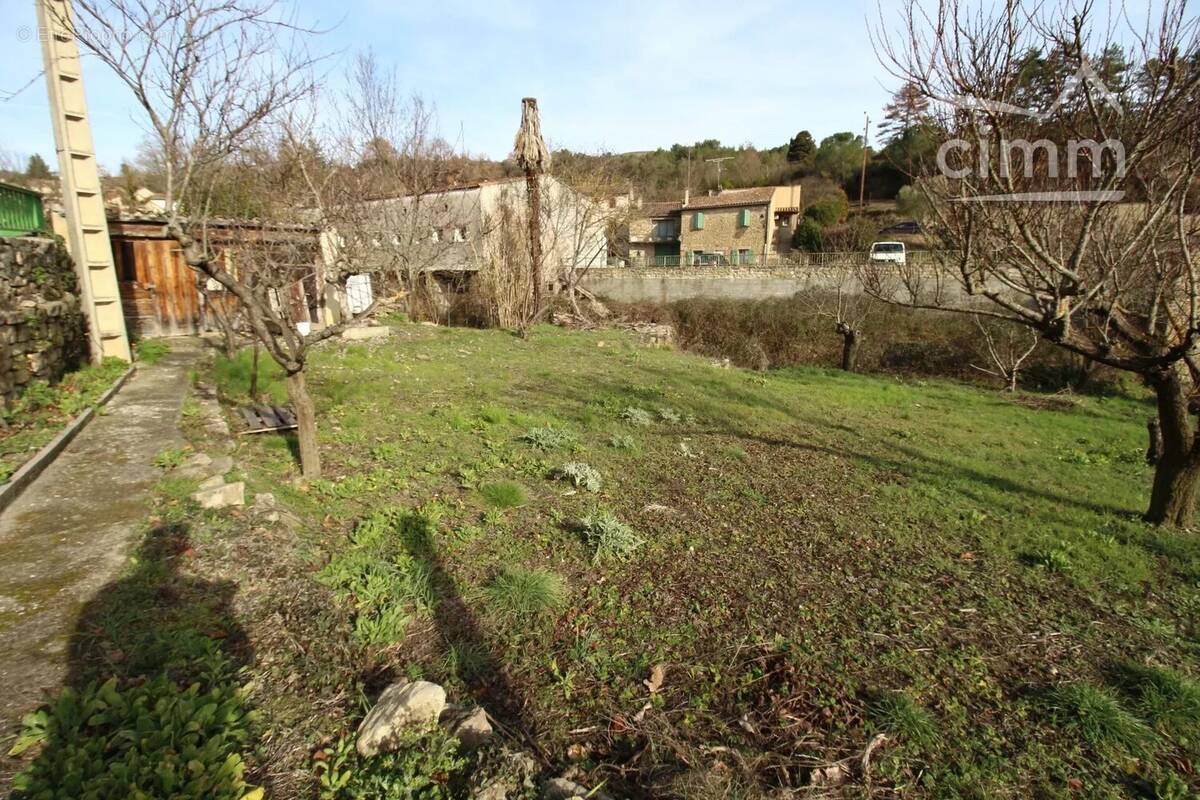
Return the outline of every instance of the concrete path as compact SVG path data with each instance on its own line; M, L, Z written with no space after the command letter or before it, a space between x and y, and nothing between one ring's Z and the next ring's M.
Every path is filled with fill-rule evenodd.
M202 346L198 340L172 340L172 351L154 366L140 368L110 402L105 413L99 415L0 517L0 688L0 758L7 749L7 740L17 729L20 718L38 705L46 691L58 688L66 672L67 647L79 610L122 569L130 545L146 520L150 489L162 473L153 463L158 452L183 445L179 422L189 366L199 357Z

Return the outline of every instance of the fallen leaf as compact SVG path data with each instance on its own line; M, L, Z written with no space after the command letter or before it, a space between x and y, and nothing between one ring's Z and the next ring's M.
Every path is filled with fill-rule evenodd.
M959 559L969 561L975 559L975 553L967 551L961 554Z
M827 767L815 768L810 775L810 783L814 786L834 786L842 784L847 779L847 774L845 768L839 764L834 764Z
M1077 792L1082 791L1084 785L1082 780L1078 778L1073 778L1068 781L1068 785L1072 792Z
M651 670L649 679L642 682L648 689L652 695L657 693L662 687L665 677L665 665L661 664L657 664Z

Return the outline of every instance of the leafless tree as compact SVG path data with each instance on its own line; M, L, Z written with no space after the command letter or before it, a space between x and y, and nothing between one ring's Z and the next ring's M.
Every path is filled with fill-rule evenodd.
M339 333L353 317L312 331L283 304L274 303L269 280L248 268L231 273L210 245L208 231L219 174L228 170L235 157L265 140L279 139L269 133L284 115L312 96L317 87L314 75L319 59L306 48L314 32L298 24L276 0L75 0L73 33L83 48L111 69L137 100L161 163L165 184L165 227L177 242L188 265L232 294L243 307L252 334L286 373L289 396L297 417L301 464L305 477L318 477L321 473L314 406L306 386L304 371L309 351L316 344ZM323 272L321 280L336 287L351 275L343 263ZM274 224L293 224L291 212ZM279 212L287 207L276 201L268 207Z
M905 0L897 19L883 19L875 35L880 58L901 83L911 84L929 103L929 113L942 138L938 169L917 182L931 209L926 227L945 248L935 271L899 268L903 280L885 289L877 279L896 268L882 264L864 275L868 288L885 300L997 318L1027 326L1042 339L1091 360L1140 375L1155 392L1163 441L1146 519L1157 524L1189 526L1200 482L1200 445L1195 424L1200 298L1195 259L1197 223L1189 200L1200 164L1200 54L1197 47L1197 20L1183 0L1171 0L1140 10L1119 7L1103 16L1089 0L1028 4L951 0L923 6L921 0ZM1128 66L1111 92L1099 78L1100 58L1118 45ZM1030 53L1051 54L1068 69L1045 69Z
M1038 347L1038 332L1019 326L995 320L984 321L979 315L974 315L973 319L984 341L991 364L985 366L970 364L971 367L981 372L1001 379L1009 392L1016 392L1021 367Z
M369 51L353 61L344 98L327 100L319 114L310 109L308 115L292 115L290 134L295 141L331 141L331 159L345 168L319 176L307 170L313 207L322 227L334 233L336 259L357 266L367 265L374 274L388 275L403 294L411 317L435 320L439 316L433 270L461 268L467 257L462 246L473 210L455 202L449 188L454 179L455 152L437 133L435 109L420 96L402 97L394 73L383 70ZM321 130L323 118L336 120Z
M550 251L557 262L553 267L555 289L565 295L574 312L580 316L579 297L595 299L579 286L590 269L607 264L609 244L628 223L632 207L617 202L627 184L610 160L600 159L579 161L573 168L555 174L555 182L545 194L543 222Z
M873 309L874 299L863 291L858 272L850 266L841 265L807 271L805 289L796 297L816 315L831 321L834 330L842 339L841 370L854 371L858 352L865 337L864 327Z

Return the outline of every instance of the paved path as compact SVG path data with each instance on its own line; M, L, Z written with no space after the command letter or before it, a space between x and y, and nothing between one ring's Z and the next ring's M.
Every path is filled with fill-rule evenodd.
M105 414L97 415L49 468L0 516L0 755L22 716L38 705L45 690L57 689L65 675L67 646L80 608L121 571L129 546L145 521L150 489L162 473L152 464L158 452L184 443L178 426L189 366L198 358L201 346L197 340L172 340L172 351L154 366L139 369L110 403Z

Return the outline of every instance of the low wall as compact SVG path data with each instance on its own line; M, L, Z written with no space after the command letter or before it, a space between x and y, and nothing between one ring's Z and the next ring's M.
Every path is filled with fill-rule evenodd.
M17 238L0 238L0 403L7 404L16 399L29 384L36 380L56 381L67 371L77 368L88 356L86 321L79 301L77 280L72 262L64 247L56 240L46 238L21 237Z
M832 261L822 266L718 267L607 267L590 269L580 282L582 287L599 296L621 302L652 302L662 304L694 298L757 300L791 296L803 290L839 290L853 292L862 292L862 285L857 276L859 264L848 260L843 263ZM942 283L940 289L944 299L961 297L963 292L952 282ZM920 281L932 288L936 271L929 265L927 277Z
M794 270L752 270L729 268L678 267L658 269L629 268L591 269L581 282L583 288L598 295L621 302L650 302L665 303L697 297L739 299L761 299L775 297L789 297L804 288L807 277Z

